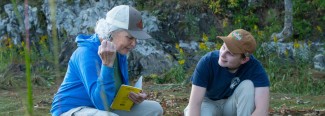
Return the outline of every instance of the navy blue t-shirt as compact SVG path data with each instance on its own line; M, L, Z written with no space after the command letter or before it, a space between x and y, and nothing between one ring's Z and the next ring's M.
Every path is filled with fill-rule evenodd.
M222 67L218 64L219 56L219 51L214 51L208 53L202 57L198 63L194 72L192 76L192 84L202 87L206 88L206 92L205 96L213 100L216 100L225 99L232 95L234 91L241 81L246 80L250 80L254 83L254 87L266 87L270 85L270 83L267 75L264 69L258 60L255 59L251 54L250 59L247 63L246 63L240 66L238 70L234 73L229 72L227 68L223 67Z

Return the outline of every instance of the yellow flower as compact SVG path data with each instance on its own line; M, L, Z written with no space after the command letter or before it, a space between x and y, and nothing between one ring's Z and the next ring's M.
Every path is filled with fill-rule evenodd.
M40 41L41 45L43 42L44 44L47 38L46 34L45 36L44 34L43 36L41 36Z
M295 38L294 47L295 48L299 48L300 46L300 45L296 39Z
M23 42L22 40L21 44L24 48L25 45L24 40Z
M253 30L258 30L258 26L256 25L255 24L253 28L255 29Z
M223 28L227 27L228 25L228 21L227 20L223 20Z
M175 47L177 48L175 49L180 49L180 47L178 43L176 43Z
M209 7L210 9L214 10L215 15L216 14L219 14L222 9L220 7L220 1L208 1Z
M13 44L10 37L7 37L7 42L5 43L9 46L6 47L11 48L13 47Z
M199 49L203 50L207 50L207 47L205 43L201 42L199 45Z
M258 36L262 36L263 34L263 32L262 31L258 31Z
M177 62L181 65L182 65L186 62L185 61L184 59L180 60Z
M7 39L10 43L11 42L11 38L9 37L7 37Z
M229 5L229 7L235 8L234 7L238 6L237 0L229 0L230 4Z
M204 32L203 35L203 41L206 42L208 41L208 38L206 34Z
M273 40L276 44L278 41L278 37L277 39L276 35L274 35Z
M41 40L45 41L46 39L47 41L47 37L48 36L45 35L41 36Z
M320 26L316 26L317 30L320 32L322 32L322 28Z
M13 46L11 42L8 47L8 48L12 48Z
M183 51L183 49L179 49L180 54L181 54L185 53Z

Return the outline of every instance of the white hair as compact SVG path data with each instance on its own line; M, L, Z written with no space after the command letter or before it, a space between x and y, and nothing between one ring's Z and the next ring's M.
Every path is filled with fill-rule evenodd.
M95 32L99 37L100 38L105 39L109 39L109 40L111 39L111 35L113 31L120 29L121 28L119 28L108 23L107 22L106 20L102 18L103 19L99 19L96 24L95 31Z

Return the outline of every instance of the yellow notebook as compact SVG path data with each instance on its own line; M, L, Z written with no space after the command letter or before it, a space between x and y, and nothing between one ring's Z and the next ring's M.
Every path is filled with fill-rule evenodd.
M127 85L121 85L121 86L116 95L111 105L111 108L115 110L121 110L130 111L130 110L134 103L128 98L129 93L132 92L136 93L140 93L140 92L142 89L142 75L137 82L136 81L135 87Z

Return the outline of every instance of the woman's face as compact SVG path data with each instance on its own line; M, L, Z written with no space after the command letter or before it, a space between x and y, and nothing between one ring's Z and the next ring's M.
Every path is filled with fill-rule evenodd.
M112 42L115 44L117 52L121 54L125 54L124 55L128 53L133 49L134 49L137 43L135 38L126 31L122 30L122 31L115 32L112 36Z
M234 54L230 52L226 45L227 44L223 44L220 50L219 57L219 58L218 62L221 67L227 67L231 70L234 70L238 68L241 64L246 63L243 61L243 57L242 59L241 54Z

